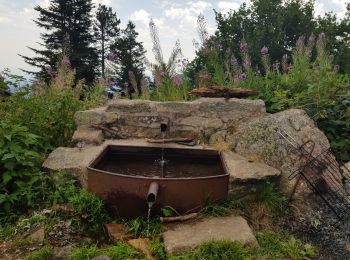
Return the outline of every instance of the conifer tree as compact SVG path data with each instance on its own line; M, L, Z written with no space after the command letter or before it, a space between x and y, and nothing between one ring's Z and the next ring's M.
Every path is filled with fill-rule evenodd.
M52 72L56 70L59 59L65 48L69 57L70 64L76 71L77 80L85 78L89 83L94 79L95 75L97 55L95 49L91 46L94 42L93 33L91 29L92 23L92 19L91 12L93 7L92 0L51 0L49 7L45 8L38 6L34 8L40 14L35 23L46 31L41 34L42 44L41 42L42 49L30 48L35 54L34 58L21 55L24 59L26 63L38 68L38 72L28 72L44 79L49 79Z
M112 8L101 4L100 3L96 12L96 17L94 21L94 33L97 41L98 47L98 52L101 64L101 73L103 78L105 78L105 62L113 40L118 36L120 32L119 28L120 20L117 16L112 10Z
M137 39L138 34L135 30L135 25L133 22L129 21L126 27L122 32L121 37L117 39L115 43L111 48L112 51L116 53L118 58L115 67L119 82L128 88L129 96L131 98L132 93L136 91L141 95L141 81L144 75L145 68L144 63L145 56L145 52L142 42L138 42Z

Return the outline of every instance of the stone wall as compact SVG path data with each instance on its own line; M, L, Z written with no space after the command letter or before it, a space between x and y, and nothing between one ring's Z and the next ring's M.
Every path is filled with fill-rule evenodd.
M78 129L84 129L85 133L87 128L96 128L97 125L113 131L103 131L104 137L108 139L113 137L111 133L114 132L120 137L125 138L161 138L160 127L160 123L168 123L168 129L166 136L167 138L178 137L191 137L206 141L221 132L229 131L232 126L237 126L245 123L253 119L266 116L264 101L258 100L231 99L227 100L218 98L208 99L203 98L192 102L155 102L140 100L119 100L109 106L91 110L76 112L75 119Z

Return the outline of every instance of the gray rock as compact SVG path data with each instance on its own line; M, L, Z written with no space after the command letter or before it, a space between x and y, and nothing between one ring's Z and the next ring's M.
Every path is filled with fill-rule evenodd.
M29 240L30 241L34 243L42 244L45 238L45 229L44 224L39 224L35 226L34 226L28 231L24 234L24 238Z
M75 148L59 147L50 154L43 164L44 168L52 172L63 171L70 174L75 178L85 187L87 183L86 168L91 161L100 153L105 146L90 146L92 147L82 148L83 149Z
M72 140L74 143L83 142L86 144L90 144L99 145L103 142L104 138L103 133L101 130L97 130L85 127L80 127L75 131L73 135Z
M108 123L112 123L118 119L118 114L114 113L109 113L106 111L106 107L99 107L101 108L97 108L85 111L79 111L75 114L74 118L76 123L78 127L81 126L90 126L95 124Z
M228 151L222 153L226 165L229 172L231 181L241 181L245 182L254 181L266 180L280 176L281 172L279 170L260 162L256 162L248 159L233 152Z
M230 144L232 150L245 157L257 161L261 161L282 171L282 185L289 192L295 183L288 181L287 177L293 172L301 166L300 154L286 141L277 132L281 130L286 132L296 140L300 145L309 140L315 141L315 146L312 153L315 156L319 154L324 150L329 148L329 142L323 132L318 129L313 120L309 118L305 111L296 109L291 109L282 112L255 119L245 124L239 125L234 132L226 137L226 141Z
M191 250L208 241L220 241L218 240L237 241L246 244L252 244L257 245L257 242L252 230L245 219L239 216L229 216L227 217L221 217L205 219L196 223L178 224L170 230L163 232L163 236L165 248L168 253L179 254Z
M73 249L73 246L69 245L66 246L62 247L54 247L53 250L53 258L59 260L63 259L62 260L70 258L67 256L69 256Z

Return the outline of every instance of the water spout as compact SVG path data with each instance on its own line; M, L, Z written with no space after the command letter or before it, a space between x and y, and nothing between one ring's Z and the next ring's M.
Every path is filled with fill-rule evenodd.
M149 187L148 193L147 196L148 209L147 216L147 235L149 235L149 228L150 216L152 207L156 201L158 193L159 187L158 183L154 182L152 182Z
M148 193L147 194L147 198L146 198L149 205L152 206L156 201L158 193L159 187L158 183L154 182L152 182L149 187Z

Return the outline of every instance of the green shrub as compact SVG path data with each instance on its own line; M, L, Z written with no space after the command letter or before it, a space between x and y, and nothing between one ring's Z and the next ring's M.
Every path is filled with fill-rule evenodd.
M39 152L42 149L41 138L29 132L27 128L21 125L13 124L7 120L0 121L0 170L2 173L0 181L0 219L8 221L16 217L17 213L22 211L24 207L32 207L37 205L37 201L45 197L47 191L47 176L38 171L39 165L42 160L41 156Z

